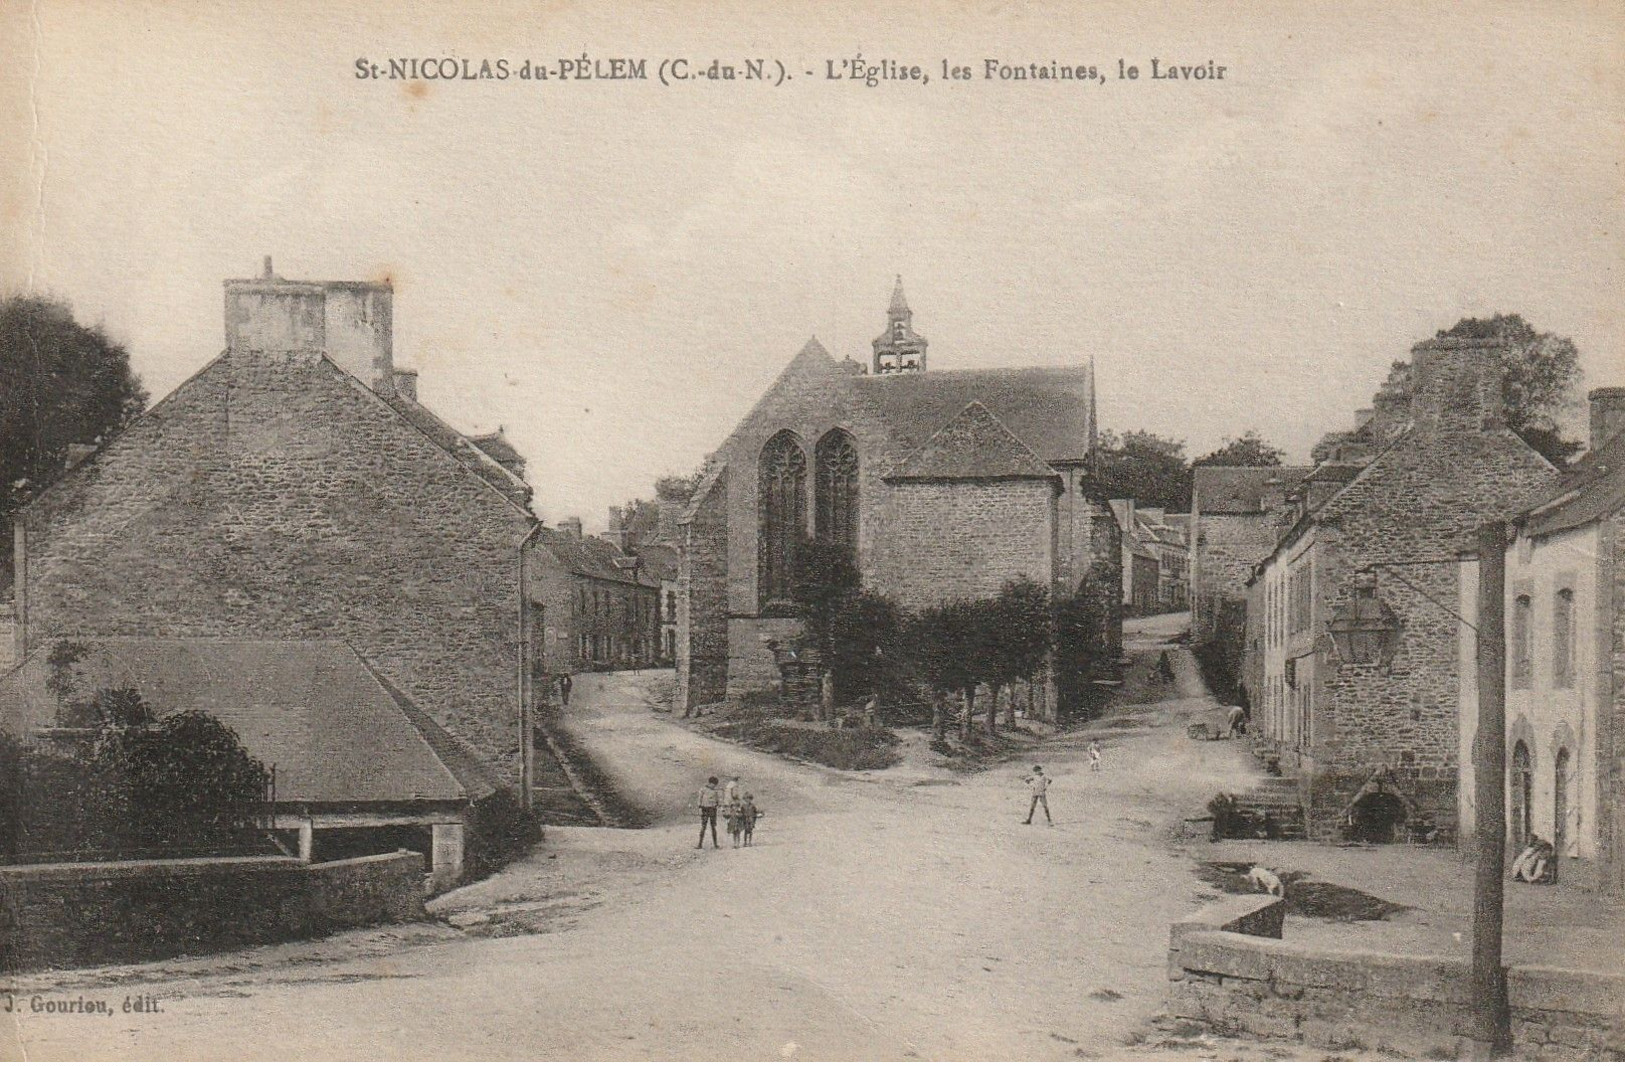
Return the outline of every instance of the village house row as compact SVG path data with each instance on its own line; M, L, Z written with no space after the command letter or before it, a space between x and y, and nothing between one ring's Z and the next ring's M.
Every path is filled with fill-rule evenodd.
M1509 519L1517 535L1507 557L1509 836L1518 847L1539 835L1575 864L1567 873L1614 892L1625 886L1625 617L1620 589L1625 589L1625 388L1591 390L1589 453L1561 474L1503 423L1499 341L1442 338L1420 342L1412 350L1409 394L1384 387L1348 429L1325 435L1310 467L1196 467L1190 527L1193 640L1229 647L1267 749L1299 805L1311 840L1472 842L1474 820L1471 747L1476 728L1477 527L1488 520Z

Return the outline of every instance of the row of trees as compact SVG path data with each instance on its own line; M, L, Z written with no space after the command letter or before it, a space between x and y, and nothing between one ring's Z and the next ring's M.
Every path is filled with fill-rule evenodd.
M1078 595L1054 600L1047 586L1028 579L1007 582L997 596L978 598L956 597L916 613L905 611L889 598L861 587L849 554L839 546L816 540L801 544L793 592L810 640L830 674L832 700L859 702L874 697L887 707L930 705L934 734L944 739L955 701L961 735L968 738L980 708L987 733L997 733L1001 705L1007 724L1013 724L1018 700L1024 696L1029 713L1037 710L1039 686L1053 664L1058 688L1057 716L1064 719L1085 712L1091 681L1112 673L1115 650L1107 638L1113 607L1114 583L1096 593L1090 581Z

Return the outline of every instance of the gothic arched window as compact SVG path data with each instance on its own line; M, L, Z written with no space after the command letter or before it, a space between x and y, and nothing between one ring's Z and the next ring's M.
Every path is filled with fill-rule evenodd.
M763 604L791 600L797 542L806 532L806 494L807 462L805 454L793 435L787 431L775 435L764 447L759 462L759 593Z
M819 440L816 451L816 533L819 538L844 547L855 555L857 544L858 528L859 458L852 436L836 428Z

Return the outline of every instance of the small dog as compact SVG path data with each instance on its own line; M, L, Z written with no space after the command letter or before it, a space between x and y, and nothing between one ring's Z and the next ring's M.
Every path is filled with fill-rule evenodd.
M1256 890L1260 893L1264 893L1279 897L1284 897L1284 885L1277 873L1267 868L1255 865L1250 870L1248 874L1249 879Z

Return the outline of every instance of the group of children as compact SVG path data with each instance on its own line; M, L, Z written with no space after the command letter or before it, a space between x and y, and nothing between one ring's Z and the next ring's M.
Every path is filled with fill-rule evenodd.
M710 827L713 848L719 848L717 826L719 809L726 821L727 831L735 847L751 846L756 822L764 813L755 805L752 793L741 793L739 778L731 775L726 785L719 788L718 778L713 776L699 792L698 801L701 816L700 837L696 848L703 848L707 825Z

